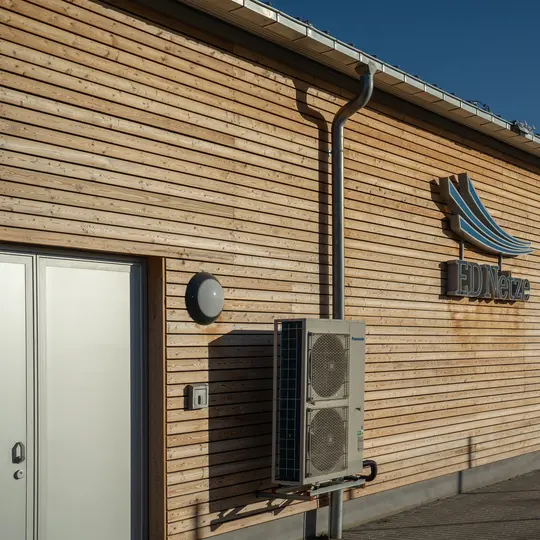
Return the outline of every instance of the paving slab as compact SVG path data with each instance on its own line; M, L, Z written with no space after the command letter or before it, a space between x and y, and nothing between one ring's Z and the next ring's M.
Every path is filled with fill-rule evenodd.
M540 470L531 473L415 508L378 521L366 523L343 533L343 540L540 540Z

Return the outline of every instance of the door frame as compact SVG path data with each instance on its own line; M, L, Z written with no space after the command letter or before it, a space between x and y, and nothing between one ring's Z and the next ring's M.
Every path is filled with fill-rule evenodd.
M35 486L35 434L36 428L35 419L37 403L35 389L36 351L37 335L35 309L35 259L29 254L4 250L0 245L0 262L17 263L24 265L25 271L25 322L26 326L25 339L26 354L25 359L25 415L25 437L24 442L26 450L24 464L25 484L26 488L25 499L25 540L34 540L35 532L33 528L35 514L36 510L34 502ZM8 451L11 449L4 449L1 451Z
M148 450L149 445L148 432L148 298L148 269L147 260L143 257L137 257L34 246L10 245L0 243L0 254L27 256L31 257L31 274L26 281L32 288L31 306L33 311L32 317L32 331L27 334L32 352L32 365L29 369L27 386L29 411L33 414L27 414L27 446L32 448L32 462L26 465L32 472L32 480L29 484L27 499L29 505L27 515L28 539L37 540L37 477L36 472L38 411L37 378L39 342L38 329L38 298L41 278L38 274L39 258L118 264L133 264L138 266L138 279L132 279L131 284L132 297L138 304L131 309L131 341L132 349L139 358L132 358L131 403L131 532L131 540L148 540L148 487L149 483Z

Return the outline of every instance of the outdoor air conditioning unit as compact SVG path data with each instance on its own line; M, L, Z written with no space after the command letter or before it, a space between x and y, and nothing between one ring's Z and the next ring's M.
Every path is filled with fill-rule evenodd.
M273 446L272 477L274 483L285 485L306 486L360 474L363 468L364 381L365 375L365 323L359 321L304 319L275 321L274 334L274 373Z

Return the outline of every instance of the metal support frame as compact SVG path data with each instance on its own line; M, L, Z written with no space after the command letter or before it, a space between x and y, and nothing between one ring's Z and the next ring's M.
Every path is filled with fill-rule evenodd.
M268 499L293 500L310 501L315 500L318 496L330 493L331 500L336 493L341 493L341 504L343 499L343 490L352 488L363 487L367 481L364 478L358 477L349 478L335 481L316 486L282 486L273 488L269 491L258 491L256 494L257 498ZM342 516L340 515L339 523L342 523Z
M465 259L464 252L464 244L463 240L459 240L459 257L460 261ZM498 258L498 268L500 272L502 272L503 260L503 256L500 252L497 256Z

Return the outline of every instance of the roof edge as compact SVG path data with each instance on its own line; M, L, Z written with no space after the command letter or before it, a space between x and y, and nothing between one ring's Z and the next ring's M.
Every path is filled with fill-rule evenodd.
M375 85L382 90L488 135L540 158L540 136L521 132L510 122L382 61L313 27L257 0L177 0L298 53L357 79L355 68L359 62L364 63L373 62L378 70L375 76Z

